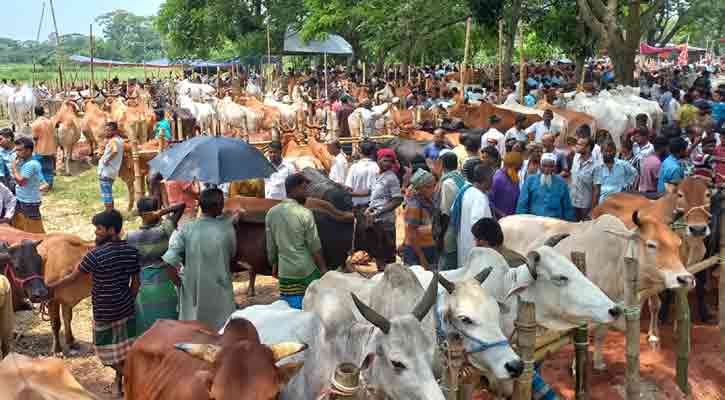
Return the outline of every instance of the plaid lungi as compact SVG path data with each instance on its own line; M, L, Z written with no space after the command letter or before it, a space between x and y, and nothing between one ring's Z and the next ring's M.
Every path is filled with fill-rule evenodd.
M113 204L113 187L114 179L104 178L99 178L99 182L101 197L104 204Z
M135 316L131 316L118 321L108 322L94 321L93 328L93 332L94 348L97 356L104 366L114 366L118 365L126 359L127 354L131 347L136 337L136 325Z

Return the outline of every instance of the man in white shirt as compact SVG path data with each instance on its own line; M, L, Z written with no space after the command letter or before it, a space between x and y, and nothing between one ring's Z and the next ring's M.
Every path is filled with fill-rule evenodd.
M516 114L515 121L515 125L506 132L505 137L505 142L512 138L519 142L528 142L528 136L524 127L526 121L526 117L522 114L518 113L520 114Z
M375 149L375 143L365 141L360 144L360 152L363 158L350 166L345 182L345 186L351 191L353 204L356 207L367 206L370 200L370 195L372 187L375 182L380 171L377 162L373 160Z
M471 184L461 188L451 208L451 226L457 233L457 247L458 265L464 265L470 251L475 245L475 241L471 228L480 218L493 217L486 192L490 189L492 180L495 170L483 164L479 164L474 168L471 179Z
M348 161L346 155L342 150L342 146L338 140L333 140L327 143L328 152L334 157L330 170L329 177L334 182L344 185L348 170Z
M526 132L529 137L530 141L541 142L541 140L546 133L552 133L558 136L560 131L558 127L553 126L553 112L548 109L544 111L542 122L541 120L533 124L526 129Z
M505 137L496 127L501 120L498 116L494 114L489 117L489 130L485 132L482 136L481 141L481 150L489 146L494 146L498 151L500 156L503 156L505 153Z
M281 143L277 141L273 141L269 146L268 151L268 155L269 159L276 171L267 178L264 179L265 189L265 198L270 199L276 199L281 200L287 197L285 186L285 179L296 172L294 165L282 159L282 147Z
M366 138L374 134L376 129L376 121L381 118L387 113L391 106L390 102L382 111L374 111L371 100L367 99L362 104L362 106L354 111L360 115L362 121L361 132L363 137Z

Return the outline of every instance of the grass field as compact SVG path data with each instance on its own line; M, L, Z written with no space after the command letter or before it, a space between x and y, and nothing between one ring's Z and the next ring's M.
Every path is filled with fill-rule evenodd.
M95 69L95 78L97 82L101 82L109 77L112 78L117 77L122 80L133 78L141 79L145 77L168 76L170 69L164 69L146 68L145 72L143 67L114 67L110 68L97 66ZM0 79L15 79L21 82L30 82L33 78L33 66L30 64L0 64ZM84 65L73 63L66 63L63 70L65 82L91 82L91 77L90 65ZM42 66L38 65L36 68L35 81L41 81L54 82L57 86L58 74L57 66Z

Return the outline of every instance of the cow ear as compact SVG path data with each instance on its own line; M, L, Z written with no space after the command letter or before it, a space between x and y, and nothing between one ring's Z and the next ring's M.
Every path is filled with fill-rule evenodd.
M367 369L372 366L373 361L374 363L375 354L373 353L369 353L365 358L360 368L360 372Z
M279 384L281 388L288 384L295 375L303 368L304 362L294 362L292 363L287 363L282 365L278 368Z

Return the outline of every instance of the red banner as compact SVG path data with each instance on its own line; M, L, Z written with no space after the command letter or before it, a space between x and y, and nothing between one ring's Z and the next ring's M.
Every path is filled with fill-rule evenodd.
M682 47L677 62L678 65L687 65L688 63L688 43L686 42Z

